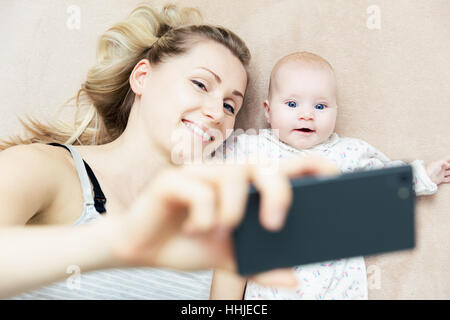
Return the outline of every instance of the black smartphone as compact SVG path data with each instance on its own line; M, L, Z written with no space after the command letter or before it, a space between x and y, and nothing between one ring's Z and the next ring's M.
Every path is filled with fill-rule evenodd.
M415 248L415 222L414 218L415 196L412 184L413 178L411 165L400 166L374 170L345 173L331 177L310 176L291 180L293 191L293 200L284 227L280 231L272 232L263 228L259 221L259 194L255 188L251 186L245 215L240 225L234 230L233 237L238 270L241 275L248 275L269 270L357 256L364 256L387 252Z

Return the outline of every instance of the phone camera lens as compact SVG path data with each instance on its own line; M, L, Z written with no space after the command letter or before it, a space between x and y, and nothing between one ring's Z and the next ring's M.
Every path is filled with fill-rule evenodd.
M410 194L409 189L405 187L402 187L398 189L398 197L401 199L406 199L408 198Z

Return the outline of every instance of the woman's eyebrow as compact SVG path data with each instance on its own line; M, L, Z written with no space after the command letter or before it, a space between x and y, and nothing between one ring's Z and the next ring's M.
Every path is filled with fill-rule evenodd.
M218 83L221 84L222 82L221 78L215 73L207 68L205 67L199 67L199 68L204 70L212 74ZM244 98L244 97L242 93L237 90L233 90L232 94L236 96L240 96L243 100Z
M216 81L220 84L222 81L220 77L215 73L209 69L205 67L199 67L199 69L202 69L210 73L215 77Z
M242 93L236 90L235 89L232 93L233 95L241 97L243 101L244 98Z

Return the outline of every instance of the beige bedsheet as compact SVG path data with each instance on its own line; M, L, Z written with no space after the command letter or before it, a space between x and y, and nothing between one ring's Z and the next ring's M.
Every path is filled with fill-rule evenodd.
M215 1L197 0L179 2L200 8L207 22L224 25L239 34L247 43L253 55L251 67L251 80L245 107L238 117L237 128L264 127L262 102L266 94L271 67L281 56L297 50L308 50L322 55L334 66L339 83L339 111L337 131L340 135L361 138L378 148L392 159L430 161L450 154L450 0L354 0L318 0L314 1L286 0L245 0ZM39 116L49 116L55 112L57 106L78 89L87 69L94 61L96 39L101 32L127 14L139 1L82 0L74 1L39 0L7 0L0 3L1 68L0 81L0 136L16 132L20 128L14 115L28 113ZM417 205L417 248L412 251L387 254L367 258L371 299L450 299L450 184L440 187L437 195L419 198ZM164 1L150 1L156 5Z

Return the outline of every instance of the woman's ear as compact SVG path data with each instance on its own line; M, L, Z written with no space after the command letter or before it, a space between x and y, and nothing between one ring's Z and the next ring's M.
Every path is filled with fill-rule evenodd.
M265 117L268 124L270 124L270 107L269 102L268 100L264 100Z
M150 62L146 59L142 59L137 63L132 72L129 78L129 80L130 86L133 92L139 97L142 93L144 88L145 82L146 77L149 75L151 68Z

